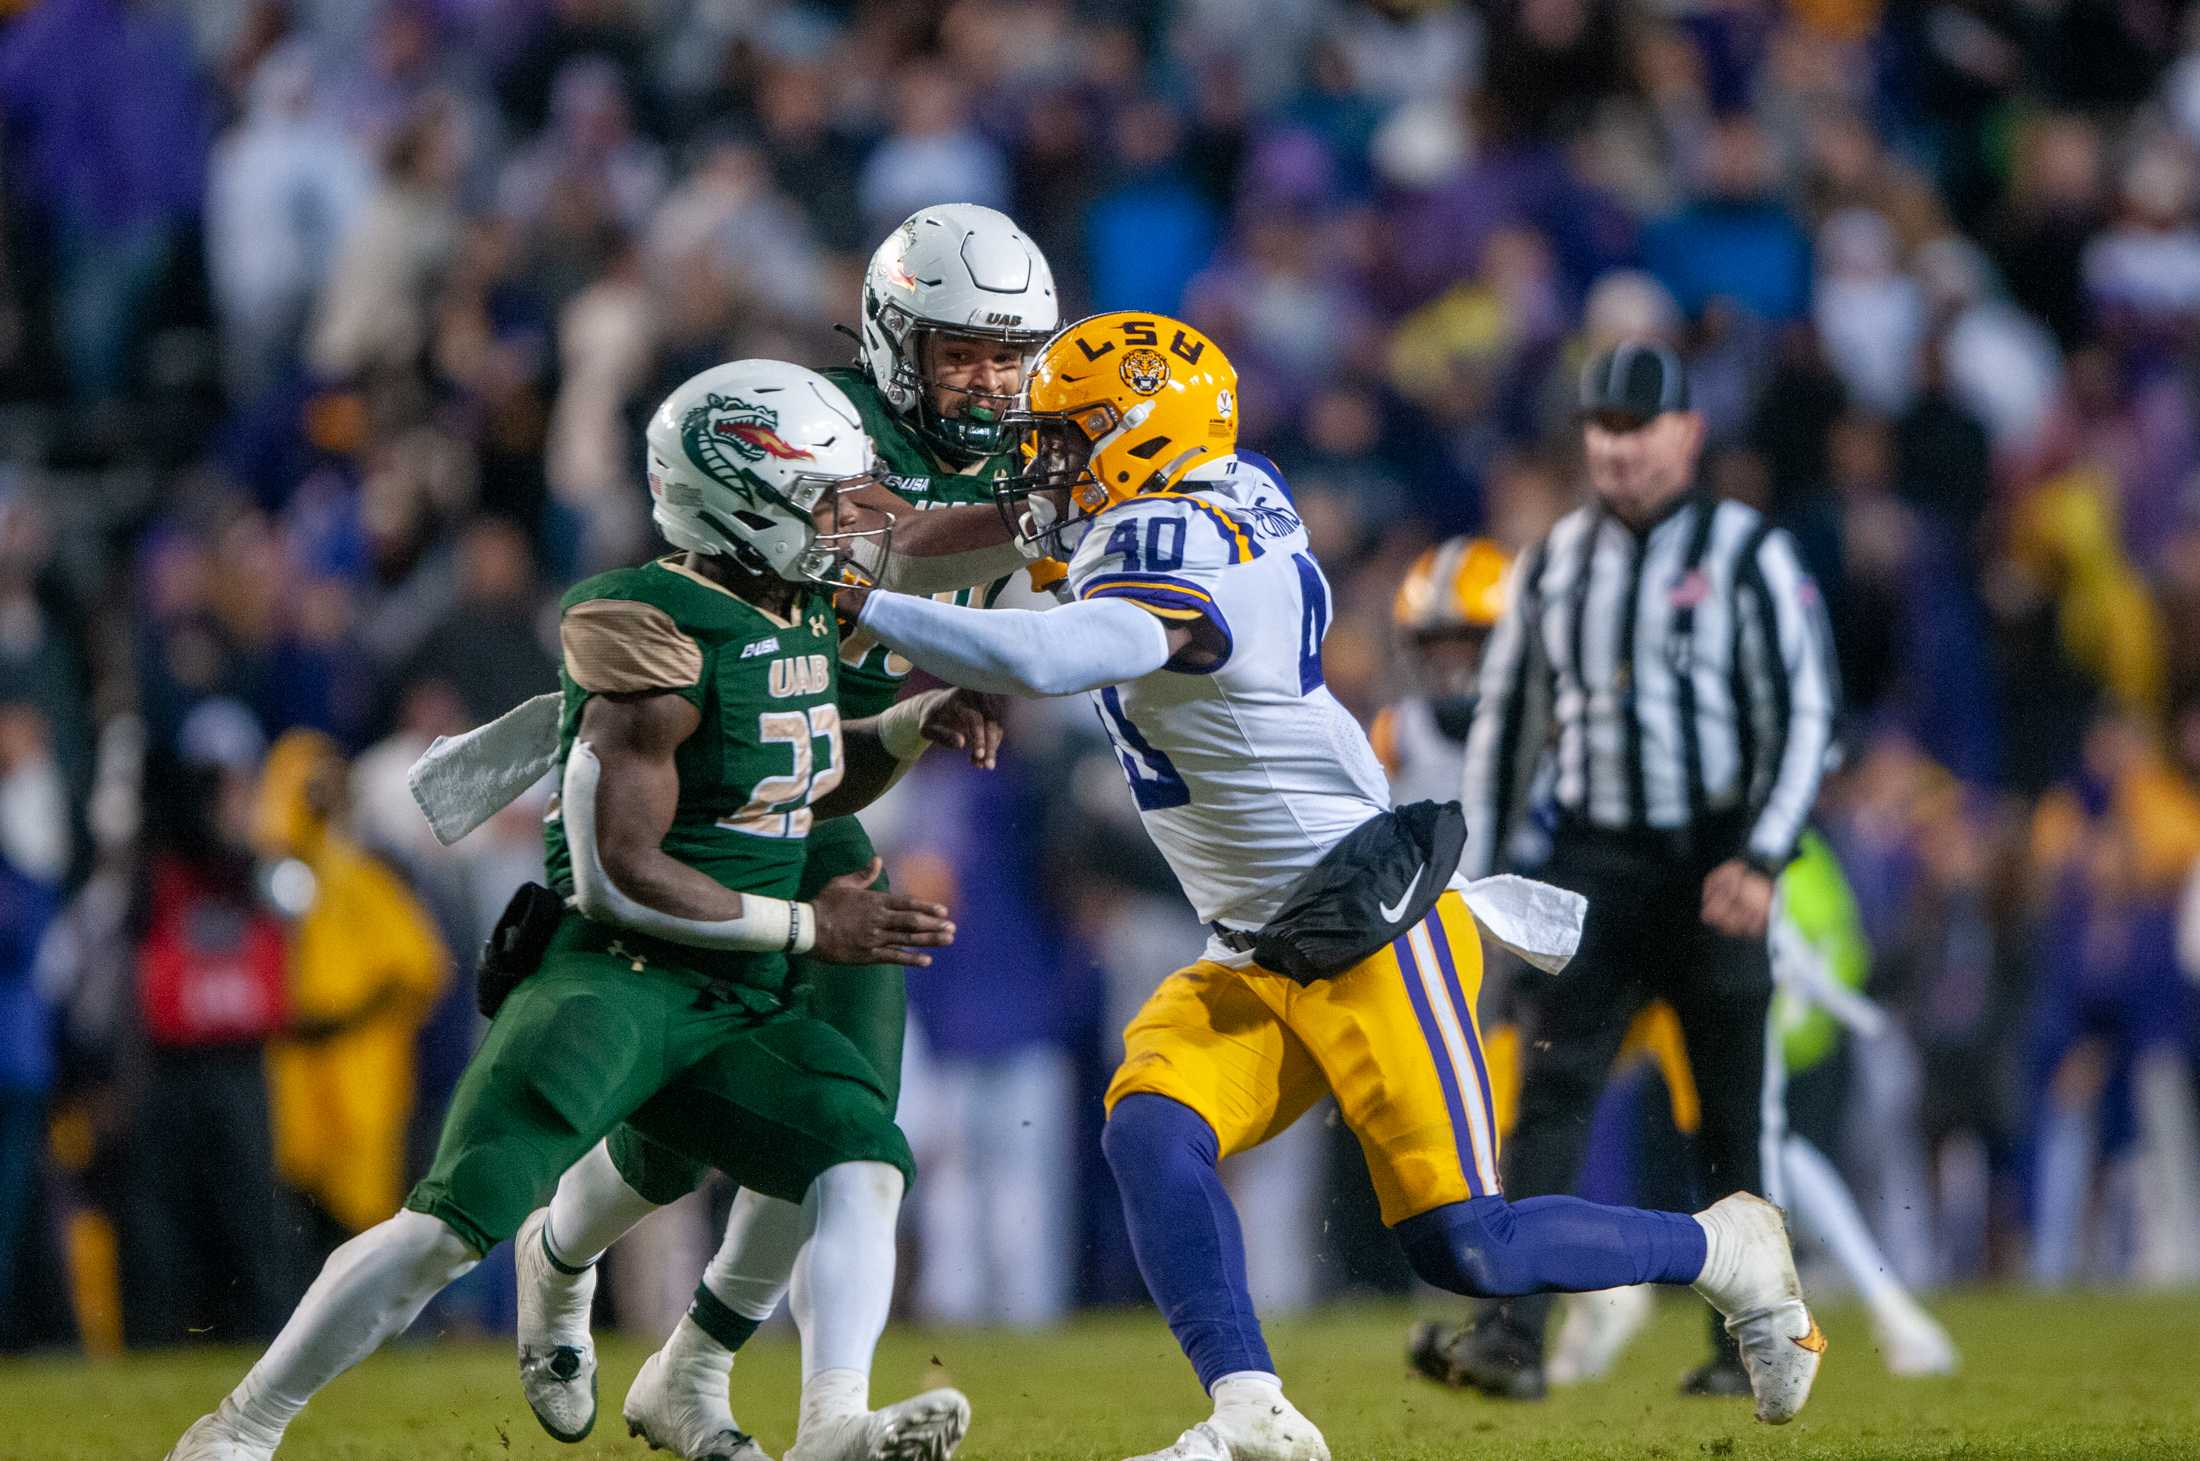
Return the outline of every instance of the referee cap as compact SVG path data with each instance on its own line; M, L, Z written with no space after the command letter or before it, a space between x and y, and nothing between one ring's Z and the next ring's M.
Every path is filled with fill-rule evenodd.
M1586 366L1581 380L1580 412L1583 417L1623 417L1640 424L1663 414L1689 409L1689 394L1684 366L1671 347L1651 339L1628 339L1596 355Z

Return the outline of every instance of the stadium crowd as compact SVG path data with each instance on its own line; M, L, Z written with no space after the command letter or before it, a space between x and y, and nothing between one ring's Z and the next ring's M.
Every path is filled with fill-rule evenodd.
M1712 436L1708 485L1765 507L1797 535L1833 617L1846 692L1844 755L1819 819L1849 869L1896 1034L1855 1051L1856 1177L1912 1279L2192 1280L2200 1269L2200 19L2166 0L1118 0L811 0L8 0L0 24L0 1342L154 1343L268 1333L333 1241L393 1210L475 1037L470 956L511 886L540 869L539 802L448 851L433 843L403 784L419 750L555 683L555 595L578 576L651 551L638 445L642 413L693 370L739 355L839 363L870 246L918 205L964 199L1008 210L1050 255L1070 315L1117 307L1182 313L1227 346L1242 372L1243 436L1283 467L1339 592L1328 681L1363 715L1397 691L1388 612L1405 565L1445 533L1530 542L1573 500L1572 385L1587 353L1624 335L1661 335L1682 351ZM961 942L913 982L918 1308L941 1318L1045 1323L1072 1302L1138 1293L1097 1152L1097 1088L1127 1011L1198 943L1089 714L1056 704L1021 712L999 773L928 761L876 819L896 880L956 905ZM1267 1185L1255 1287L1288 1303L1401 1273L1320 1174L1350 1149L1308 1125L1237 1179ZM707 1250L692 1233L625 1267L633 1322L672 1312ZM490 1264L446 1312L495 1324L511 1281Z

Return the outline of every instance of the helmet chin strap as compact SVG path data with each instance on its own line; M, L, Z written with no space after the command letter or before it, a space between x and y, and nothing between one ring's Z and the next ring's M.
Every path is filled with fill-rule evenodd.
M1186 448L1156 470L1154 478L1164 485L1174 480L1181 469L1185 468L1205 452L1206 448L1194 445Z

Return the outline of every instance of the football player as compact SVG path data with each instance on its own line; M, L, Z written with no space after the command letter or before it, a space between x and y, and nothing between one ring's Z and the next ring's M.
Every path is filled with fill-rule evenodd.
M954 934L944 908L874 889L875 861L804 895L806 838L814 818L849 814L880 792L932 734L990 745L990 721L968 696L919 697L875 717L842 721L840 634L822 584L883 561L891 525L875 526L846 500L875 477L876 460L855 405L831 382L792 364L747 360L713 368L677 388L648 423L646 464L658 529L680 553L580 583L561 602L560 797L545 826L550 893L518 898L503 928L533 947L455 1093L433 1166L396 1216L338 1247L265 1357L170 1453L174 1461L266 1461L313 1393L409 1325L430 1298L519 1228L568 1167L623 1122L676 1160L722 1167L747 1187L814 1212L802 1421L790 1458L853 1461L921 1440L928 1456L950 1454L969 1419L964 1397L943 1389L877 1412L868 1409L868 1367L891 1297L895 1217L912 1160L875 1067L837 1029L785 1001L797 955L850 966L921 962Z
M1369 735L1399 802L1456 798L1463 778L1465 738L1474 712L1476 680L1484 648L1501 613L1510 555L1492 539L1460 536L1427 549L1410 568L1392 603L1396 650L1403 666L1407 692L1377 714Z
M1579 901L1518 879L1460 884L1458 808L1424 803L1394 813L1368 737L1325 686L1320 646L1332 614L1328 587L1276 467L1237 445L1237 376L1218 346L1189 325L1149 314L1107 313L1070 325L1039 355L1021 428L1033 471L1003 497L1063 492L1073 505L1045 536L1068 565L1066 604L1049 612L971 610L908 595L851 588L840 599L861 629L952 684L1024 695L1093 694L1149 831L1212 932L1203 957L1166 979L1125 1032L1127 1054L1109 1089L1104 1141L1143 1276L1213 1402L1212 1414L1144 1461L1309 1461L1329 1455L1319 1431L1286 1399L1248 1296L1240 1225L1215 1169L1220 1158L1268 1139L1329 1093L1361 1144L1385 1215L1417 1273L1451 1292L1486 1295L1609 1288L1615 1280L1691 1284L1727 1316L1751 1368L1759 1419L1784 1423L1804 1404L1825 1343L1804 1305L1779 1211L1751 1194L1733 1194L1694 1218L1545 1196L1510 1205L1498 1192L1496 1142L1474 1011L1482 964L1478 926L1545 963L1562 960L1578 939Z
M994 526L994 482L1013 465L1005 423L1035 352L1059 324L1052 275L1044 256L1006 216L980 205L956 204L924 208L882 241L869 263L862 291L858 364L822 372L854 404L900 510L884 581L916 593L948 593L957 604L991 604L1030 556L1005 540L962 553L927 554L927 541L959 511ZM577 1164L520 1234L518 1343L523 1392L546 1431L568 1441L588 1434L597 1409L595 1350L589 1330L597 1258L642 1216L693 1191L706 1172L627 1124ZM630 1430L684 1457L754 1461L763 1454L741 1432L729 1405L726 1375L735 1355L788 1290L809 1225L799 1205L747 1188L737 1196L723 1244L706 1271L688 1314L636 1378L621 1409ZM801 1005L845 1037L875 1073L891 1113L898 1101L907 1007L903 968L893 961L824 969L810 956L797 956L791 984ZM841 642L838 672L841 709L850 719L878 715L894 704L910 668L908 662L859 631ZM853 817L818 819L809 831L798 898L878 863L864 827Z

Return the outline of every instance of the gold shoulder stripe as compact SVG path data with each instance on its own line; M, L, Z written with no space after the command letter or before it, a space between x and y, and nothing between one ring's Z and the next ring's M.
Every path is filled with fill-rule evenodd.
M697 642L680 629L666 610L644 602L602 599L585 601L567 610L561 619L560 636L566 671L577 685L592 693L637 693L688 688L700 681L704 655Z

